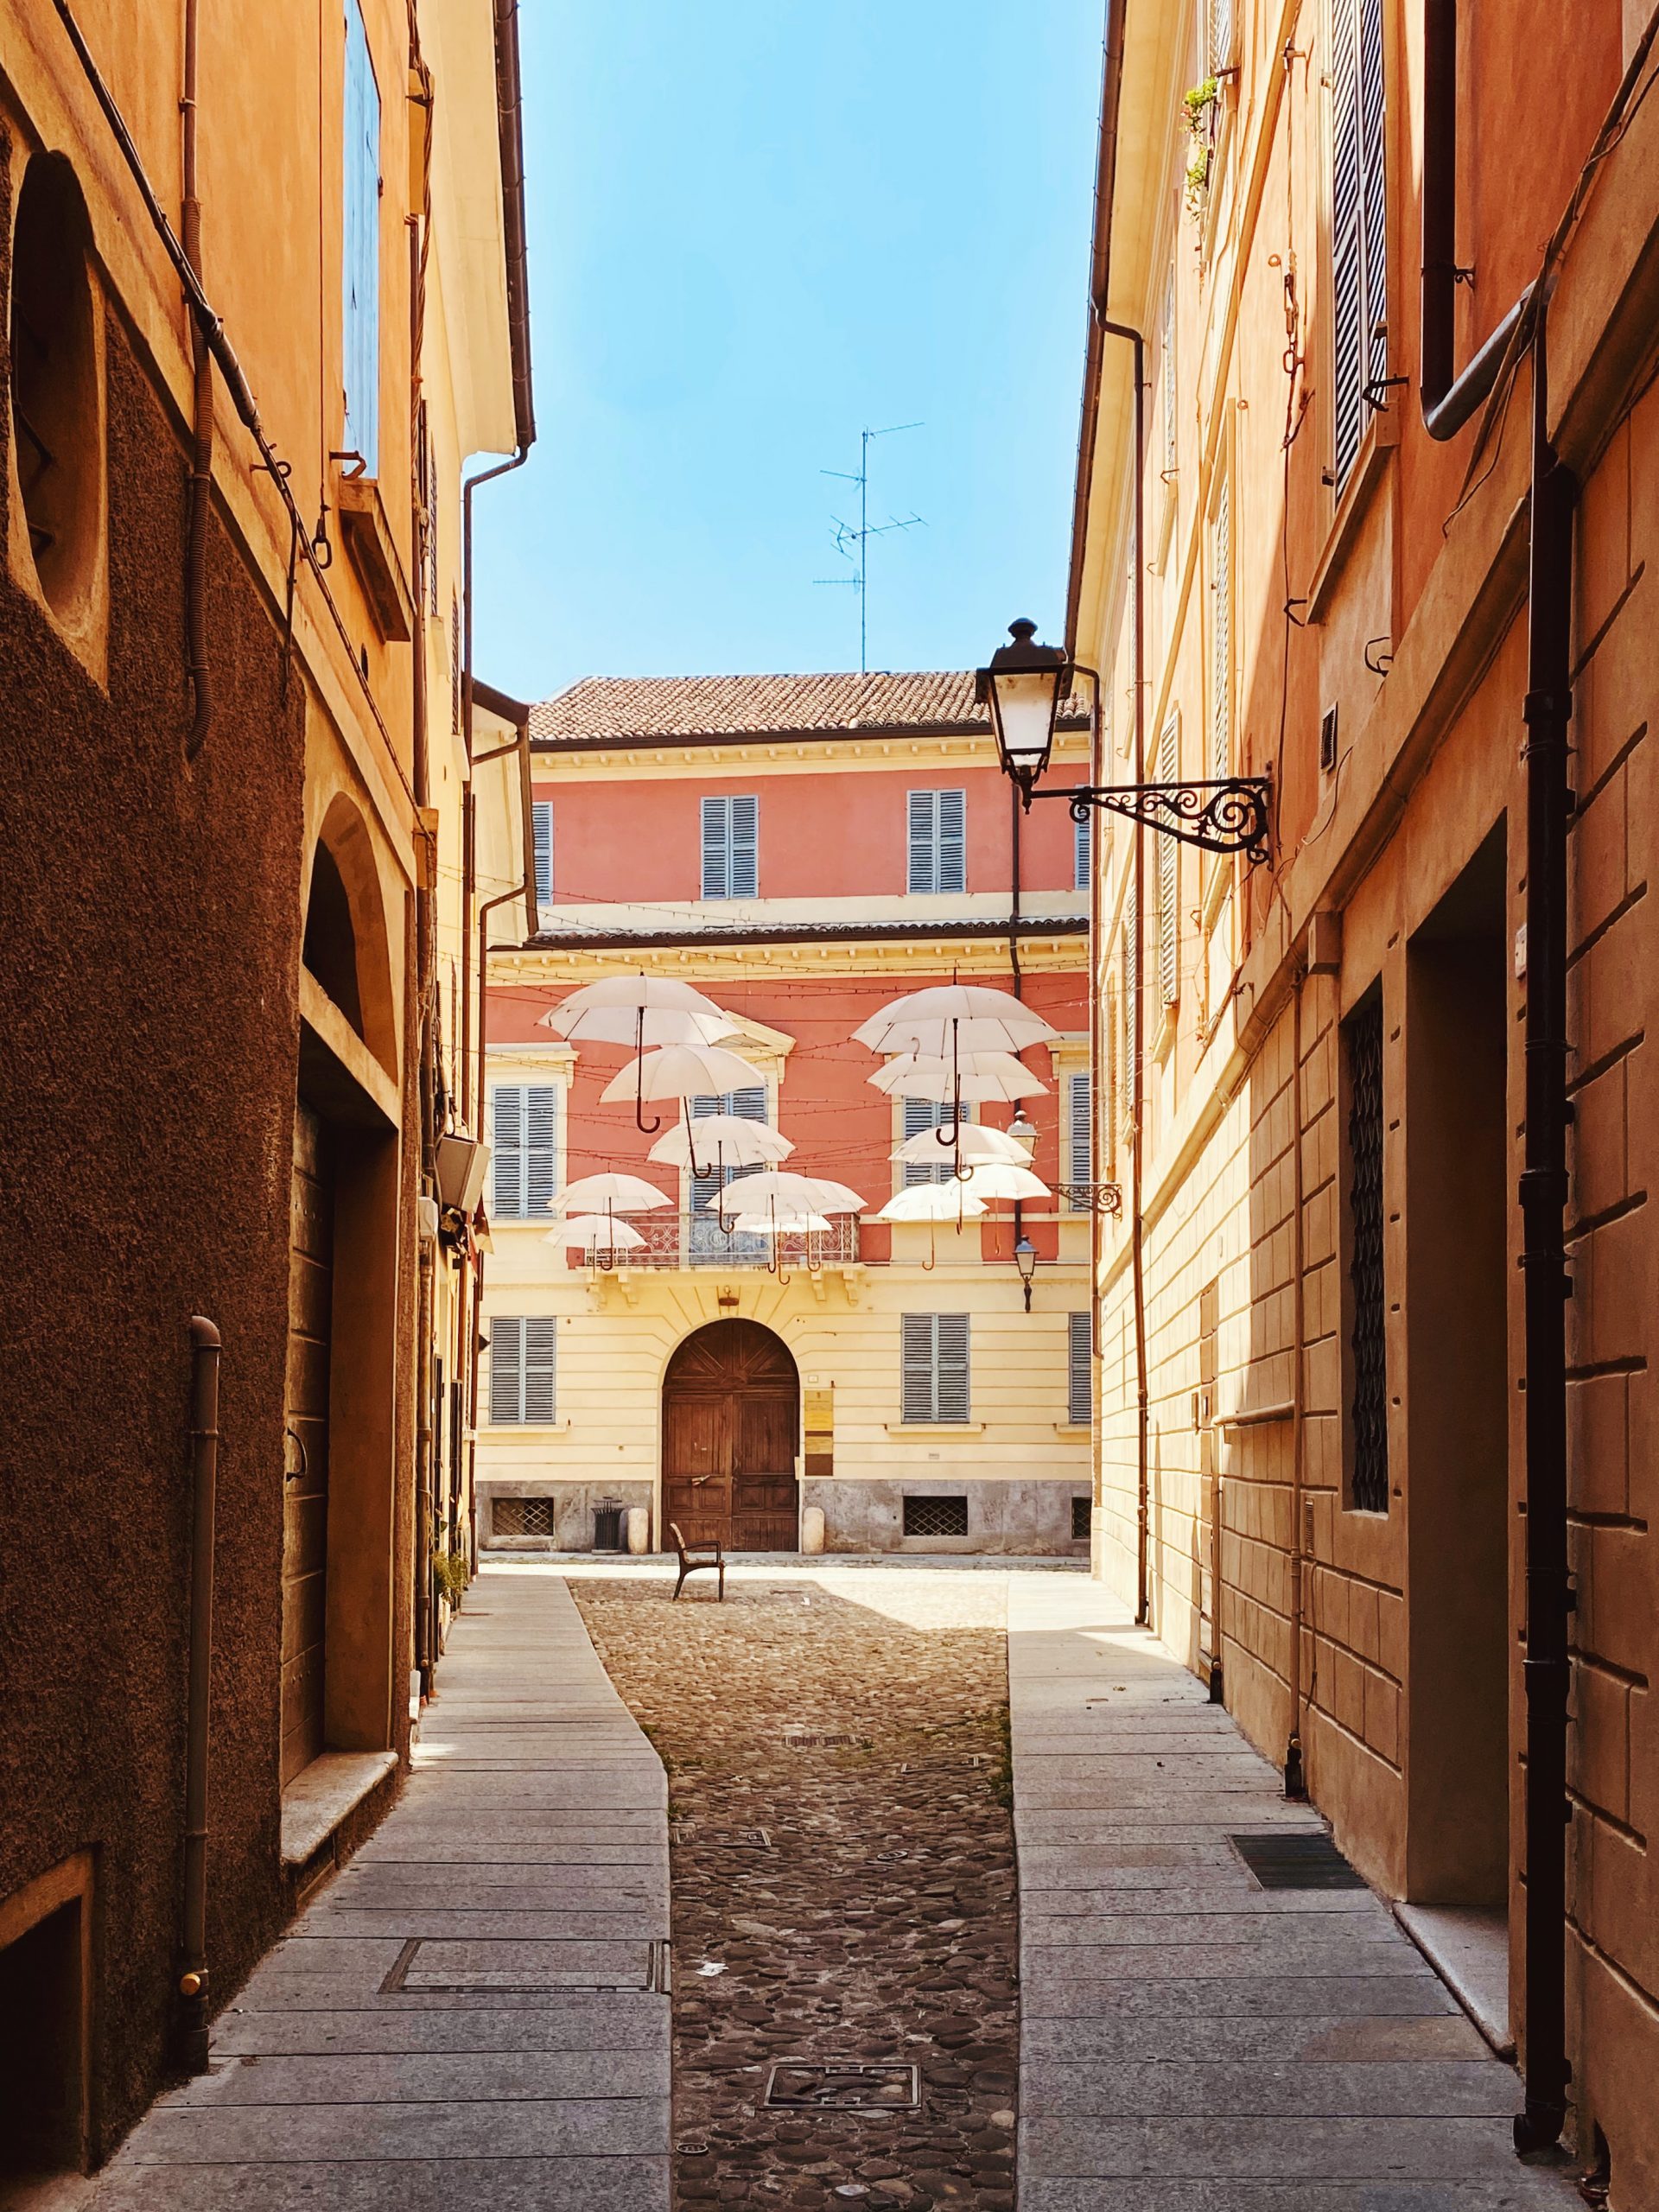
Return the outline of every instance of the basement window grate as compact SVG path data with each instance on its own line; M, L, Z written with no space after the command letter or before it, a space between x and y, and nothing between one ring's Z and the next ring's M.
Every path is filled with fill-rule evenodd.
M1091 1536L1092 1500L1090 1497L1073 1497L1071 1502L1071 1534L1073 1541L1086 1541Z
M1344 1024L1348 1095L1351 1388L1350 1418L1351 1455L1349 1503L1353 1510L1384 1513L1389 1505L1383 1162L1383 1040L1382 1002L1376 995Z
M496 1497L493 1502L491 1527L495 1538L551 1537L555 1531L553 1498L543 1497Z
M823 1748L868 1749L868 1741L849 1733L834 1733L792 1731L785 1734L784 1742L785 1748L795 1750Z
M954 1497L906 1497L903 1502L903 1532L906 1537L945 1537L965 1536L969 1534L968 1502L965 1495Z
M772 2068L764 2103L769 2107L795 2109L856 2111L874 2113L918 2109L920 2101L918 2067L913 2064L893 2063L779 2062Z
M1271 1831L1230 1834L1228 1839L1261 1887L1265 1890L1363 1890L1367 1885L1324 1832Z

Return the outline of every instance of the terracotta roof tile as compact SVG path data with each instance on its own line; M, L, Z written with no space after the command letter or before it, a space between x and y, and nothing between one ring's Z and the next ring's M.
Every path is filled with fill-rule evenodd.
M533 742L547 745L581 740L741 736L783 732L836 734L860 728L924 732L959 730L985 725L987 710L975 704L971 671L585 679L532 709L529 727ZM1073 702L1078 718L1087 711L1081 699Z

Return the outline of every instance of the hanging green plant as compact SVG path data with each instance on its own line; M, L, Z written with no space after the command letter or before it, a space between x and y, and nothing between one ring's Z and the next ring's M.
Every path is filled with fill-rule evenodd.
M1210 176L1211 148L1206 143L1196 147L1187 166L1185 177L1185 202L1187 213L1195 221L1201 221L1205 209Z
M1192 137L1208 136L1211 117L1218 95L1218 79L1211 76L1188 90L1183 96L1183 106L1187 130Z
M1186 212L1195 222L1202 222L1211 180L1214 120L1218 94L1218 80L1212 75L1184 93L1181 110L1192 147L1185 174L1184 196Z

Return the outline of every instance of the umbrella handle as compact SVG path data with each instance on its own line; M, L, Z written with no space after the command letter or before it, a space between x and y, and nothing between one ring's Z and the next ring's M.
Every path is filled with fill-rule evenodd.
M643 1114L643 1040L645 1009L642 1002L638 1010L636 1030L636 1124L641 1133L653 1135L661 1127L661 1117L654 1117L648 1122Z
M728 1218L724 1205L724 1192L728 1186L721 1180L716 1208L717 1224L721 1234L729 1237L735 1233L736 1213ZM723 1176L723 1148L717 1145L715 1173Z
M688 1100L682 1099L682 1114L688 1136L688 1166L693 1178L706 1178L712 1173L718 1173L721 1163L721 1148L717 1144L715 1168L699 1167L695 1159L695 1147L691 1133L695 1126L694 1118L690 1115Z
M933 1223L930 1219L930 1255L928 1261L921 1264L924 1272L932 1272L937 1262L936 1231Z

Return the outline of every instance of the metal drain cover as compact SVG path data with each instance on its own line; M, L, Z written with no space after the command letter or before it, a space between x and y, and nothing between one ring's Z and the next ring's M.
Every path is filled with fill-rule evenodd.
M785 1734L784 1738L785 1747L795 1750L818 1748L868 1748L868 1741L851 1734L804 1732L792 1732Z
M919 2106L919 2075L917 2064L848 2062L779 2062L772 2066L764 2101L767 2107L791 2109L838 2110L880 2113L913 2110Z
M1367 1885L1324 1832L1271 1831L1264 1833L1232 1834L1229 1840L1258 1883L1264 1890L1332 1890L1363 1889Z
M671 1824L671 1841L679 1844L689 1844L694 1840L710 1846L756 1850L769 1850L772 1847L769 1832L766 1827L742 1828L722 1834L703 1834L699 1824L694 1821Z

